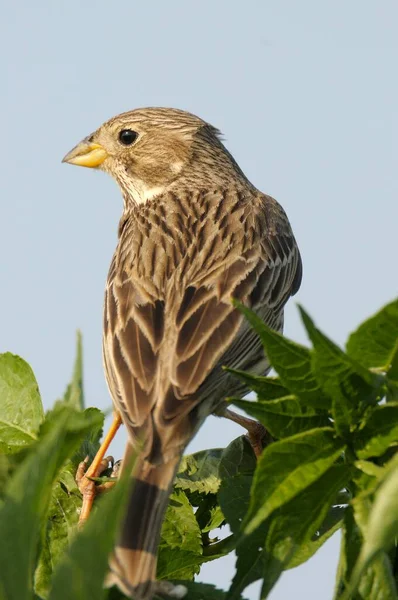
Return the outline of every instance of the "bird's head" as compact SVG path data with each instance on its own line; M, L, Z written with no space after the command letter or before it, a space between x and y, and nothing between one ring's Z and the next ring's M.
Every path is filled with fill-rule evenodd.
M224 168L236 167L234 161L220 141L218 130L192 114L177 109L161 108L146 108L124 113L109 120L81 142L64 157L63 161L71 164L99 169L105 171L115 178L121 188L125 199L131 199L137 203L142 203L161 193L180 177L195 177L196 186L201 183L199 178L219 177Z

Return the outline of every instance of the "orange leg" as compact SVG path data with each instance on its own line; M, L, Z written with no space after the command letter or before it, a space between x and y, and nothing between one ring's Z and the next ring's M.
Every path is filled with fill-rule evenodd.
M91 510L96 493L96 483L88 478L93 477L98 477L107 467L109 462L109 458L104 458L107 451L111 443L121 424L121 418L118 413L114 413L112 424L99 449L92 463L86 471L88 459L87 458L79 464L76 476L76 480L83 497L83 502L79 520L79 527L87 520Z

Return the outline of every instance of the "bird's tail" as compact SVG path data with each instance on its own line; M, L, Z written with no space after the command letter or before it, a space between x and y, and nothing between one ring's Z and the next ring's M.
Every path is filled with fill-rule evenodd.
M178 466L181 457L177 456L165 464L154 465L138 457L133 470L134 481L120 535L109 563L110 573L107 579L107 586L116 584L123 593L138 600L146 600L152 597L156 578L157 553L163 519L166 510L171 489ZM128 462L127 458L132 449L128 446L124 462Z

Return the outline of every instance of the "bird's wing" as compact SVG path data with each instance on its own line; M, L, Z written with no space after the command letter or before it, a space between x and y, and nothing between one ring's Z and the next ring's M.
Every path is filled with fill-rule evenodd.
M278 331L283 330L283 309L289 297L299 291L302 275L302 264L299 250L287 217L281 206L271 196L259 195L251 204L249 213L242 222L245 242L241 252L230 266L218 276L211 287L198 286L196 290L189 289L190 298L203 296L203 301L198 309L191 300L186 311L188 318L182 328L179 322L179 341L181 349L190 348L192 352L176 354L176 381L186 394L194 394L199 388L199 398L211 399L215 404L221 400L220 396L234 393L233 388L238 382L224 372L221 366L266 373L267 363L260 340L246 320L231 306L230 298L234 297L252 308L269 327Z
M260 343L231 303L231 296L250 306L272 327L280 329L282 309L290 295L299 289L302 262L286 216L280 206L270 197L257 195L248 199L237 193L213 192L186 207L181 198L171 197L156 216L146 217L142 232L134 242L137 268L133 277L114 261L111 267L105 303L104 360L111 394L133 438L143 436L148 444L148 451L153 460L160 460L169 446L182 447L198 426L192 412L204 396L202 392L207 385L216 395L222 375L220 363L242 368L261 357ZM192 240L181 241L179 232L187 228L187 219Z

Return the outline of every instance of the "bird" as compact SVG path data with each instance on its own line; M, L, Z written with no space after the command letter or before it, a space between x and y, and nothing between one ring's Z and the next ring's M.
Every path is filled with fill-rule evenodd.
M154 107L136 109L111 118L83 140L64 157L64 162L105 171L116 180L123 198L123 210L118 229L118 241L106 282L103 324L103 361L106 378L115 409L114 429L123 421L128 433L125 460L135 452L137 456L131 476L134 480L127 508L110 561L110 582L117 585L127 596L147 600L156 592L156 557L162 522L182 453L206 418L213 413L231 417L224 401L229 396L247 392L242 382L225 370L224 366L263 375L269 372L270 366L259 339L231 300L235 299L252 309L273 330L282 332L285 304L299 289L302 277L302 259L286 213L275 199L261 192L250 182L224 144L219 130L197 116L179 109Z

